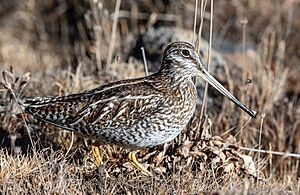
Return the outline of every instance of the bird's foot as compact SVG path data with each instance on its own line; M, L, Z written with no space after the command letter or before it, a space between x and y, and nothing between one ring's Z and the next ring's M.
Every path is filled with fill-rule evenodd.
M129 152L128 157L129 160L131 164L135 166L136 168L140 170L145 174L149 176L152 176L152 173L147 170L137 159L134 152Z
M104 167L103 169L105 174L105 177L110 177L110 175L109 175L104 166L104 164L101 156L101 152L99 146L95 145L93 145L91 146L93 155L96 161L97 166L100 168Z

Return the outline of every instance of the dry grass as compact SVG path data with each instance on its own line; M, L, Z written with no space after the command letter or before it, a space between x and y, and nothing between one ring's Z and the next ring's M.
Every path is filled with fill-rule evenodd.
M25 191L29 193L44 193L51 194L56 193L79 194L83 192L108 194L127 193L131 192L168 194L173 193L179 194L207 192L221 192L229 194L245 193L250 194L264 194L268 193L277 194L289 192L296 194L299 189L297 181L288 176L279 180L275 177L259 182L252 178L242 178L239 176L230 174L216 178L214 171L208 168L200 172L185 172L176 170L170 175L157 174L153 177L143 176L139 173L123 174L119 174L118 177L112 176L110 178L102 177L97 168L90 172L87 167L74 165L64 158L64 154L60 151L54 151L51 149L45 149L34 155L19 155L13 156L2 150L0 151L1 161L1 188L4 193L13 194L18 194ZM287 172L288 175L293 174Z
M138 60L133 57L141 56L140 48L134 48L139 37L151 27L168 26L175 26L181 29L193 29L195 2L185 1L164 3L152 0L121 2L119 12L115 12L116 1L40 1L32 0L25 3L16 0L0 2L0 71L6 70L6 81L0 90L0 187L2 193L17 194L24 192L52 194L57 193L80 194L84 192L104 194L130 193L195 194L206 192L215 192L223 194L279 194L283 193L300 194L300 173L299 158L253 153L248 154L253 158L259 179L250 175L242 168L243 162L237 159L236 145L264 150L300 153L300 86L297 80L300 73L299 38L300 23L297 19L300 15L298 2L290 1L214 1L213 47L221 52L228 63L219 71L214 72L216 77L247 105L259 112L258 118L248 121L248 117L226 100L215 94L209 89L208 98L213 98L213 104L208 110L209 119L204 124L199 121L200 106L190 126L172 143L154 148L142 150L138 155L147 168L155 173L155 177L147 177L134 170L124 158L127 151L118 147L108 146L103 148L105 167L97 168L89 152L87 141L76 136L69 154L65 154L71 144L71 133L30 119L27 128L22 120L15 117L18 110L15 98L21 101L23 97L58 95L68 94L86 90L111 81L142 76L145 74L141 58ZM209 12L204 12L203 37L209 37ZM156 59L147 52L149 70L154 69ZM225 149L217 146L218 141L211 140L219 140L226 145ZM110 172L111 177L107 178L103 176L104 169ZM34 146L30 143L28 129ZM210 10L208 1L206 10ZM219 138L210 134L222 136Z

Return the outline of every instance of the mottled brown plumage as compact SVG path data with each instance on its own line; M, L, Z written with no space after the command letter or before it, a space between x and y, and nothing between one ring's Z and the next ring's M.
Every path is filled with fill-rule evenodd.
M199 56L192 45L184 42L174 42L165 49L161 69L156 73L146 77L134 79L125 80L107 84L91 90L76 94L59 97L29 99L24 102L26 106L25 111L37 118L60 127L77 133L85 137L93 139L102 144L113 144L125 147L134 148L149 147L163 144L172 140L184 129L194 113L196 104L196 89L191 77L200 76L253 117L256 113L243 105L211 76L204 68L200 61Z

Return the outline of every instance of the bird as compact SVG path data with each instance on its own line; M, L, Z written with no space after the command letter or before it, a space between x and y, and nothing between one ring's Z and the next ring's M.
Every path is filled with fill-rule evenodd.
M53 97L46 97L28 98L24 100L25 113L45 122L73 132L85 138L96 140L97 146L92 145L92 150L98 164L103 164L98 146L109 144L131 149L128 156L133 165L138 168L144 173L151 175L151 173L138 161L134 152L142 148L152 147L170 142L185 128L195 112L197 93L193 78L198 77L202 78L252 117L256 117L256 112L247 107L243 104L225 88L206 70L201 62L199 55L192 44L181 41L170 43L165 49L159 71L148 76L137 78L117 81L100 86L96 88L75 94Z

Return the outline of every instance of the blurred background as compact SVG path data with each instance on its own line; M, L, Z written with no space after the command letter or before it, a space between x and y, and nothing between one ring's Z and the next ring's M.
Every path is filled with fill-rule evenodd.
M1 0L0 5L0 71L12 72L12 80L19 79L12 86L19 98L27 97L63 95L83 91L111 81L145 76L141 47L144 47L149 71L154 72L159 69L161 57L164 47L171 42L179 40L195 43L194 27L195 9L195 1L187 0L174 1L166 0L131 0L127 1L105 0L30 0L26 1L16 0ZM300 153L300 85L299 81L300 69L300 2L291 0L232 0L228 1L214 1L211 64L210 71L217 79L246 105L259 112L257 118L247 122L249 117L214 90L209 88L208 101L208 115L212 122L211 135L218 135L225 139L232 135L240 145L245 147L286 152ZM0 142L2 148L8 148L12 153L25 152L30 144L22 123L10 115L15 111L9 103L15 101L5 90L0 90ZM300 175L299 160L290 157L265 155L264 174L275 173L280 176L289 175L294 178ZM52 127L39 127L39 131L34 133L33 138L40 141L42 145L60 149L68 148L64 145L65 139L70 139L70 135L65 132L57 134L58 130ZM211 14L211 1L207 1L203 19L200 49L203 63L207 64L210 33L209 29ZM197 79L198 96L198 110L192 123L178 139L182 140L184 136L195 137L195 132L201 127L191 128L200 123L198 115L201 108L204 82ZM200 23L200 10L197 10L197 36ZM11 137L14 137L13 147Z

